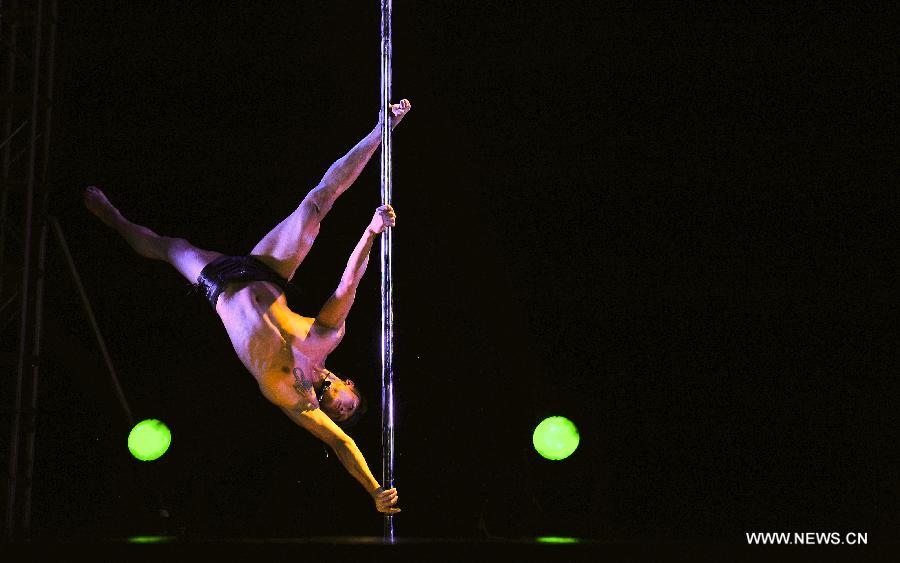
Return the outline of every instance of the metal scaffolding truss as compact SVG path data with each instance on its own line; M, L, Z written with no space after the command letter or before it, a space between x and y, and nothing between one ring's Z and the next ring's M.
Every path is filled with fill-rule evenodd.
M4 401L4 416L11 425L8 448L0 456L8 461L5 495L5 533L7 541L26 535L30 525L37 392L40 369L41 313L44 283L44 260L47 232L48 162L52 115L57 6L56 0L0 0L0 343L0 358L3 371L0 393Z

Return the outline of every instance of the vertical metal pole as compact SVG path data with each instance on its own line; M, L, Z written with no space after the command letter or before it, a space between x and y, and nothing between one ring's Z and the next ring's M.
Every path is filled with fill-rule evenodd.
M21 498L21 523L23 536L27 538L30 534L33 483L35 456L35 437L37 426L38 393L41 363L41 344L43 317L43 300L45 275L47 226L46 221L46 192L41 213L41 229L38 242L38 254L35 272L35 292L32 352L34 360L32 364L31 385L25 425L23 467L20 468L22 485Z
M392 229L385 229L381 239L381 270L382 338L381 342L382 362L382 486L387 489L394 487L394 411L393 376L393 319L392 286ZM381 195L382 205L390 204L392 197L392 160L391 113L390 109L392 72L391 65L392 53L391 34L392 0L381 0L381 122L382 126L381 165ZM384 515L384 539L390 542L394 542L394 530L393 515Z
M38 395L41 361L41 345L43 318L43 299L45 280L47 224L49 155L51 132L51 119L53 92L56 22L58 14L56 0L47 0L46 13L43 18L47 31L47 57L43 95L44 99L42 131L43 143L41 149L40 172L35 171L36 179L40 188L41 199L39 212L40 232L38 255L35 272L35 296L34 313L33 356L36 360L32 368L32 385L25 437L24 449L25 453L23 473L25 484L22 496L22 525L23 533L26 537L30 535L35 459L35 443L37 424Z

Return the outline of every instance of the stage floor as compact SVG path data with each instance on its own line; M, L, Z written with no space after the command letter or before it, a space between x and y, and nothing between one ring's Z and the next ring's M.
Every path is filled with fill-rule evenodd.
M751 546L716 544L615 542L577 538L551 537L510 540L484 540L468 538L398 538L391 544L380 537L350 536L286 538L184 538L172 536L136 536L128 538L89 538L43 539L0 546L3 561L82 561L88 558L106 561L203 561L213 559L217 561L307 560L370 561L449 561L469 563L471 558L490 557L517 563L525 561L695 561L699 560L730 561L795 561L799 557L813 557L819 561L846 560L846 557L879 560L886 553L879 549L850 550L826 546Z

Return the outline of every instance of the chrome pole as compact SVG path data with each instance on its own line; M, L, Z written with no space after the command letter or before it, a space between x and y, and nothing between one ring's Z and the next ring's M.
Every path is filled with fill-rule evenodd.
M393 372L393 314L392 291L392 229L384 229L381 240L381 280L382 336L381 342L382 364L382 485L386 490L394 487L394 413ZM391 116L390 106L391 102L392 59L391 26L392 4L391 0L381 0L381 131L382 135L381 156L381 197L382 205L390 204L392 197L392 149ZM384 540L394 542L394 524L392 515L384 515Z

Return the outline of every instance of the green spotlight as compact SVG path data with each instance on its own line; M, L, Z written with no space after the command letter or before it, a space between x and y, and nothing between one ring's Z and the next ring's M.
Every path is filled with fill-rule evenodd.
M535 539L540 543L561 544L569 544L580 543L580 540L578 538L566 537L546 536L542 536Z
M159 458L166 452L171 442L171 434L169 428L161 421L154 419L148 419L140 422L130 431L128 438L128 448L134 457L143 461L151 461Z
M578 446L580 440L577 428L570 420L561 416L554 416L544 419L535 429L533 435L533 445L537 452L543 457L550 460L563 460L572 454Z
M164 543L168 543L170 540L170 538L166 536L134 536L127 539L129 543L141 544Z

